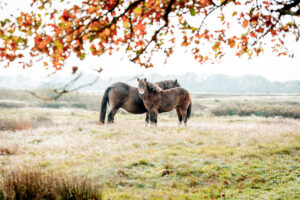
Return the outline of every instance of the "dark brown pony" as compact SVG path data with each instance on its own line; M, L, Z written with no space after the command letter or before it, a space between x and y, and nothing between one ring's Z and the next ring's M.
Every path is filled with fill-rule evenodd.
M100 124L103 124L105 120L107 105L109 103L111 110L108 115L108 123L112 123L114 121L114 117L118 110L118 109L122 108L128 112L134 114L141 114L147 112L147 111L139 94L138 89L125 83L119 82L113 84L107 88L103 96L101 104L100 115ZM155 82L159 87L163 89L167 89L176 87L180 87L180 84L175 80L165 80L167 81ZM147 113L146 118L146 122L149 122L149 116Z
M178 117L179 123L181 124L183 119L185 125L187 124L187 120L190 118L191 112L191 98L189 92L183 88L180 87L164 90L160 88L155 84L149 82L145 79L138 79L138 89L139 93L148 112L150 116L150 122L156 125L157 123L157 117L158 113L168 112L176 109Z

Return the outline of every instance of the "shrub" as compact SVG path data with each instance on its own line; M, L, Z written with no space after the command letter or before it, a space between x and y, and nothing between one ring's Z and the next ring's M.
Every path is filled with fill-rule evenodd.
M84 199L89 200L98 200L103 199L100 190L93 185L90 181L86 179L74 178L66 178L60 174L56 174L48 172L19 170L15 170L11 172L4 172L3 180L2 186L0 186L0 199L7 200L21 199L32 200L42 199L53 200L61 199L66 200L80 200Z
M275 105L255 105L237 104L235 105L222 105L215 108L211 110L211 114L215 116L230 116L234 115L241 116L250 116L252 115L266 117L273 117L277 116L289 118L299 119L300 117L300 110L299 106Z

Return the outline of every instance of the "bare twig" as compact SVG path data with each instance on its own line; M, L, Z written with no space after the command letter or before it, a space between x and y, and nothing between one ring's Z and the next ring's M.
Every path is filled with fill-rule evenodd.
M252 46L256 44L257 44L257 42L266 36L271 30L275 28L275 27L279 22L282 16L280 13L275 23L271 25L269 29L267 29L267 31L258 38L252 45Z
M211 10L211 11L207 13L207 16L206 14L200 25L198 29L198 33L200 33L202 27L207 17L213 12L219 8L217 7L215 7L215 8Z
M152 42L157 40L157 36L163 28L167 27L167 23L165 23L165 24L155 31L154 35L153 35L151 40L149 41L145 47L137 52L135 57L132 59L130 60L133 62L137 60L140 56L141 55L146 51L148 47Z
M83 74L81 73L80 73L73 79L68 83L61 89L54 89L53 92L57 94L56 95L52 97L46 97L39 95L32 91L27 90L26 92L30 94L39 99L46 101L53 101L58 99L59 98L64 94L74 91L76 91L85 87L91 86L95 84L99 79L99 76L96 77L92 82L85 84L79 86L71 89L67 89L69 88L78 80L80 79ZM94 70L96 71L99 73L100 73L104 70L101 68L98 70Z
M78 90L82 88L94 85L99 79L99 76L97 76L96 79L95 79L91 82L90 83L79 86L68 91L69 92Z
M215 4L212 0L211 2L213 6L212 10L206 14L200 25L198 29L198 33L200 33L202 27L207 17L212 13L219 8L220 8L228 3L228 0L225 1L224 1L219 5Z

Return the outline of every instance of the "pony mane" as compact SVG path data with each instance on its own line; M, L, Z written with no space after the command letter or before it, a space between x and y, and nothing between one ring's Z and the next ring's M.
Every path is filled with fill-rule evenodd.
M147 81L146 83L148 88L150 91L151 92L155 93L156 94L157 94L161 91L163 90L155 83L152 83Z

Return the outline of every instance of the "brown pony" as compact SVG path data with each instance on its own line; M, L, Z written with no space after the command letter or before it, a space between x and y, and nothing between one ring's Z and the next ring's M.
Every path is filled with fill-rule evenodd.
M150 122L156 125L157 123L157 117L158 113L168 112L176 109L178 117L179 123L181 124L183 119L185 125L187 124L187 120L190 118L191 112L191 98L189 92L183 88L180 87L164 90L160 88L155 84L148 82L145 77L144 79L138 79L138 89L139 93L148 112L150 116Z
M147 112L142 100L139 95L138 88L134 87L122 82L118 82L113 84L107 88L103 96L101 104L100 115L100 121L99 119L100 124L104 124L106 114L107 104L110 104L111 110L108 115L108 123L113 123L115 114L117 113L118 109L122 108L128 112L134 114L141 114ZM175 80L164 80L166 81L156 82L159 87L163 89L167 89L176 87L180 87L180 84ZM149 117L148 112L146 115L146 122L149 122Z

